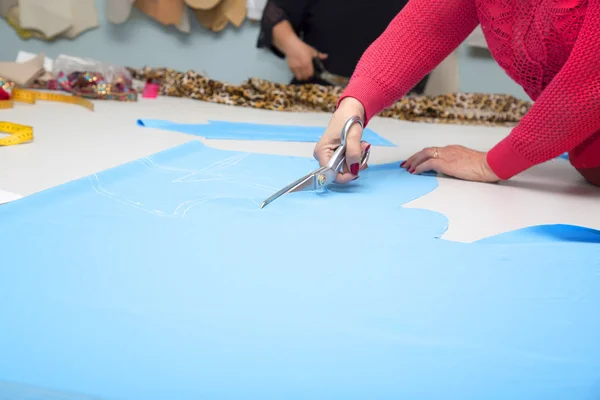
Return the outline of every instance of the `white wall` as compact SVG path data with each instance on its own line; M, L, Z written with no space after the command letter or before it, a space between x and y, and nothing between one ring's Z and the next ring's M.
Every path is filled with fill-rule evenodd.
M239 29L229 28L217 34L205 30L193 19L192 31L189 35L180 33L173 27L166 28L138 12L134 11L132 18L123 25L112 25L104 17L104 0L96 0L99 13L101 26L73 40L63 39L49 43L34 39L23 41L4 20L0 20L0 60L14 60L19 50L23 50L36 53L44 51L49 57L54 57L61 53L91 58L127 66L138 67L146 65L157 67L165 66L180 70L193 69L207 74L213 78L237 84L250 77L258 77L285 83L292 77L284 60L278 59L266 51L257 49L255 45L258 33L257 25L248 21ZM463 47L460 52L459 61L460 90L468 92L486 92L507 93L526 98L524 92L506 76L491 58L476 58L468 55L467 49Z

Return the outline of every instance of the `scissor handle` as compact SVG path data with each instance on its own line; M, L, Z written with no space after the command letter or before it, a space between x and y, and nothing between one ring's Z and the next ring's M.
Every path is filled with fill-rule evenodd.
M346 143L347 135L349 131L353 124L358 123L363 129L364 125L361 118L357 116L353 116L348 119L344 125L341 134L341 143L332 156L328 162L325 167L333 170L339 173L342 169L346 159L345 153L346 147ZM360 163L361 168L365 166L368 161L370 153L370 148L362 155Z
M361 130L364 126L363 122L361 118L357 116L352 116L347 120L342 129L341 136L341 146L345 147L347 135L350 129L354 123L358 123L361 127Z

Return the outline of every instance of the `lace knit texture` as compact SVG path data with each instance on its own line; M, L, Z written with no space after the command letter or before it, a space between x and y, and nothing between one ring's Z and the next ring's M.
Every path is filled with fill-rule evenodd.
M569 152L571 163L578 168L600 168L600 113L600 0L411 0L392 22L387 29L369 48L358 63L350 83L340 98L353 97L362 102L366 110L366 121L407 93L412 86L433 69L461 44L480 23L493 57L512 79L522 86L535 103L527 114L506 138L488 152L488 164L501 179L507 179L530 167Z

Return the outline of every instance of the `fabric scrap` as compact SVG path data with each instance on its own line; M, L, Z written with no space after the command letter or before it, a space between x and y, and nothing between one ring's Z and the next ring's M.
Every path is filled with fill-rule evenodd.
M95 0L71 0L72 17L71 22L71 28L66 32L65 36L70 39L74 39L86 31L100 27L98 15L95 4Z
M45 73L44 64L45 57L43 53L30 60L25 62L0 62L0 77L8 81L14 82L16 84L22 86L28 86Z
M178 97L183 97L215 103L277 111L318 112L334 112L343 88L317 85L287 85L253 77L239 85L232 84L212 79L195 71L180 72L172 69L143 67L145 68L128 68L135 79L146 81L151 80L160 84L160 95ZM508 95L471 93L454 93L440 96L406 96L380 113L380 117L419 122L479 125L494 126L514 126L528 111L533 103Z
M25 29L35 30L40 32L50 39L66 32L71 28L73 17L72 5L71 0L54 0L50 1L44 0L19 0L19 8L20 26Z
M239 123L223 121L210 121L206 124L181 124L163 120L145 119L141 119L136 122L138 126L174 131L202 137L209 139L240 140L253 140L299 142L318 142L326 126L319 127L287 125L280 125L245 123ZM366 128L363 133L362 139L375 146L395 147L395 144L378 134L369 128Z
M114 24L122 24L126 22L129 18L131 14L135 0L106 0L106 16L109 21Z
M10 9L18 5L18 0L0 0L0 17L5 17L7 16Z

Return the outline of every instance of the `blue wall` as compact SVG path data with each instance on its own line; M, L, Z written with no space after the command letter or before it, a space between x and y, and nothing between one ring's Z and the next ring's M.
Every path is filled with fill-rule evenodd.
M266 51L257 49L255 45L258 33L257 25L248 21L238 30L231 26L222 32L217 34L205 30L192 18L192 31L189 35L180 33L173 27L166 28L138 12L134 11L132 18L122 25L112 25L104 17L104 0L96 0L98 10L100 14L100 27L86 33L74 40L62 39L52 43L48 43L38 40L22 41L5 20L0 20L0 60L14 60L19 50L37 53L44 51L49 57L54 57L61 53L84 57L88 57L112 63L134 67L147 65L156 67L165 66L180 70L193 69L207 74L213 78L237 84L250 77L258 77L286 83L292 77L284 60L278 59ZM467 49L462 47L460 59L460 90L468 92L484 92L507 93L526 98L522 89L512 82L495 63L491 58L475 58L468 55Z

